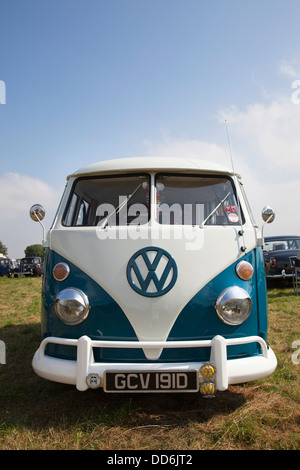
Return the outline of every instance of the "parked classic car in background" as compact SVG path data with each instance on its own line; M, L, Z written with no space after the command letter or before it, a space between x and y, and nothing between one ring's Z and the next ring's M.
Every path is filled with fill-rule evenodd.
M11 276L13 269L13 265L12 260L9 259L9 258L1 256L0 259L0 276L6 276L11 277Z
M20 267L19 270L15 270L14 275L14 277L23 276L29 277L36 276L42 276L43 274L43 270L42 261L41 257L26 257L21 259Z
M274 236L270 237L265 237L264 246L264 259L267 283L270 287L275 280L287 280L292 282L292 271L291 258L295 258L300 252L300 236Z

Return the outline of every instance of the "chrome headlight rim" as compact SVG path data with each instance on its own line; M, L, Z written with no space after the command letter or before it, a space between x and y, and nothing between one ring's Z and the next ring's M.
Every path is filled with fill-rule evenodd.
M71 326L80 324L86 319L89 313L91 306L90 308L89 300L86 294L78 288L69 287L59 292L60 293L56 296L55 303L55 311L58 317L63 323ZM72 303L77 303L77 307L81 310L77 315L67 314L63 312L63 308L71 308ZM70 305L68 307L68 301Z
M219 318L227 325L234 326L238 326L245 322L249 317L251 313L252 305L252 300L248 292L238 286L232 286L223 290L219 295L216 301L215 309ZM240 304L245 310L240 316L234 315L231 316L227 313L226 315L226 306L230 305L230 302L235 302Z

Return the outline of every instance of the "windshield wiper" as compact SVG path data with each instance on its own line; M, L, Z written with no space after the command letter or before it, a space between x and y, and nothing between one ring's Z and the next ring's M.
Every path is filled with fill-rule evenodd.
M222 200L213 210L206 218L202 223L200 226L200 228L204 228L203 227L205 224L209 219L219 208L230 195L231 193L230 191Z
M144 184L145 182L141 183L140 183L131 194L127 196L125 200L121 202L121 204L105 218L104 218L98 226L102 229L103 229L107 226L108 222L108 221L113 214L118 213L120 212L137 192L141 187L145 187Z

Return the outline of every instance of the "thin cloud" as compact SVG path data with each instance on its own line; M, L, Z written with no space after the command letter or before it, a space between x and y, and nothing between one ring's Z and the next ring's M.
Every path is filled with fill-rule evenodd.
M271 171L274 177L282 176L282 171L291 178L295 178L295 172L300 171L300 106L292 103L291 99L286 97L281 97L267 104L258 103L248 106L245 112L233 107L219 113L219 118L220 122L225 119L230 123L231 131L239 146L247 156L249 165L252 159L265 170Z
M201 141L196 139L191 140L179 139L168 137L169 138L164 138L160 141L150 141L144 142L145 149L144 154L151 156L157 156L179 158L207 160L213 162L219 163L225 166L230 166L230 158L228 148L220 146L212 142Z
M61 191L47 184L43 180L22 174L9 172L0 176L0 240L7 246L9 256L13 258L19 258L24 256L24 251L26 246L42 242L42 233L40 227L29 218L29 210L32 205L36 203L41 203L46 208L45 226L47 230L50 226L61 196Z
M299 62L295 59L291 59L293 60L282 60L279 66L279 72L282 76L283 75L292 79L300 78L300 67Z
M51 211L57 203L58 191L40 179L34 178L27 175L23 175L18 173L9 172L0 177L0 209L2 218L11 219L16 219L26 212L28 215L29 208L35 203L41 203L47 206Z

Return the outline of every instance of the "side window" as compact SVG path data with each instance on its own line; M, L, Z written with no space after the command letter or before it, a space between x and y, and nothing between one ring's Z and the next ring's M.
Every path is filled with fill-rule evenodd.
M300 240L298 239L293 239L289 241L289 247L287 248L291 249L298 250L300 249Z
M240 186L247 209L248 212L251 220L251 222L254 227L258 227L255 220L252 212L251 207L248 200L243 184L240 180L239 182Z
M84 199L80 199L74 192L66 214L65 221L65 225L70 226L82 226L87 225L87 221L89 212L89 204Z
M89 204L86 201L82 200L79 205L79 207L77 219L75 223L76 226L84 226L88 225L88 224Z
M67 226L71 226L72 224L75 211L75 208L78 201L78 198L76 194L74 193L73 193L68 209L65 218L65 225Z

